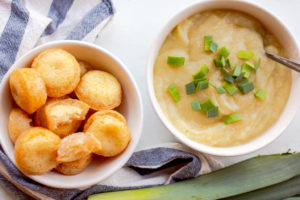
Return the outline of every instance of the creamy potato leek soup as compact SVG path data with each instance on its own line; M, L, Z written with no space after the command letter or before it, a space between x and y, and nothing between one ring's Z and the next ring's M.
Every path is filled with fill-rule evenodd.
M284 56L283 50L276 38L270 33L255 19L245 14L239 12L226 10L213 10L194 15L180 22L167 37L162 45L155 62L154 71L154 86L156 97L164 114L175 127L193 141L211 146L222 147L238 145L249 141L260 135L274 123L279 117L284 108L289 96L291 85L291 71L285 67L267 58L264 53L264 46L272 53Z

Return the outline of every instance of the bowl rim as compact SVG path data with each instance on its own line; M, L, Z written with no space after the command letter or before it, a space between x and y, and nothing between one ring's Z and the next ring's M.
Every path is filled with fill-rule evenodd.
M131 140L131 145L127 147L125 155L117 158L118 162L114 165L103 175L97 178L97 176L89 181L81 181L76 183L72 182L65 183L57 182L56 180L44 181L44 179L41 180L40 177L44 175L24 175L44 185L56 188L70 189L88 187L96 184L106 179L112 175L118 170L124 166L134 152L139 142L142 132L144 117L143 102L141 96L140 91L135 80L133 76L125 64L121 60L106 49L102 47L95 44L83 41L73 40L59 40L45 43L34 48L28 51L14 62L14 63L5 74L2 79L0 83L0 91L3 91L8 81L9 77L13 70L17 69L16 66L21 62L25 62L29 59L28 56L38 53L46 49L51 48L62 45L75 45L88 47L100 52L104 54L108 57L115 61L119 67L123 70L124 74L127 76L129 81L132 86L138 102L137 107L137 112L139 113L140 117L139 123L137 123L136 127L135 141ZM0 135L0 143L5 153L11 162L15 164L14 159L11 159L9 155L9 150L5 143L3 136ZM121 154L125 153L124 150Z
M210 146L193 141L186 136L174 127L173 125L165 115L161 109L155 94L153 80L153 75L154 63L158 52L166 37L175 26L183 20L196 13L195 10L202 5L207 4L214 4L227 2L228 3L237 3L244 4L244 6L251 6L256 8L257 12L264 13L270 16L281 25L291 40L297 52L297 59L299 59L300 53L299 47L297 42L293 34L287 25L275 14L271 11L265 8L258 3L254 2L250 2L242 0L203 0L194 2L183 8L175 14L168 19L158 33L150 49L148 58L147 63L146 78L148 95L150 98L152 106L156 114L162 123L175 138L184 144L197 151L206 153L211 155L220 156L226 157L237 156L248 154L258 150L264 147L272 142L279 137L288 126L293 119L296 114L297 110L300 106L300 102L294 102L296 108L290 112L290 116L286 125L286 126L280 128L276 135L274 133L272 137L262 144L260 144L246 150L240 151L239 146L221 147L216 147ZM276 122L259 136L250 141L244 144L249 144L254 141L265 133L265 132L279 121L279 117ZM204 9L200 12L217 9L228 9L228 8L213 8L215 9ZM255 15L247 14L251 16L260 21ZM298 80L296 84L300 86L299 77L297 77ZM230 8L232 10L237 10L233 8ZM283 113L286 107L285 107L281 114ZM236 11L244 12L240 10ZM292 85L295 83L293 81ZM286 105L289 103L287 101Z

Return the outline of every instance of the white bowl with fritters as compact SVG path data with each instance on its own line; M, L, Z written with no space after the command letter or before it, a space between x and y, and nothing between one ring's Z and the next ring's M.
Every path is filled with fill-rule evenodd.
M14 146L10 139L8 132L8 117L13 104L13 100L10 93L9 84L9 77L13 70L24 67L30 67L33 59L37 55L42 51L49 48L61 48L74 55L77 59L86 61L91 64L94 68L109 72L115 76L119 81L122 87L123 93L121 105L116 110L123 114L127 121L131 134L131 140L127 148L122 153L117 156L101 160L99 159L94 159L92 163L82 172L79 174L71 176L66 176L52 171L42 175L28 176L38 182L45 185L57 188L76 188L89 186L96 184L109 177L124 165L130 157L138 143L141 134L143 119L143 110L141 97L136 83L133 77L125 65L116 57L102 47L90 43L79 41L68 41L66 40L47 43L37 47L27 53L19 59L14 64L5 75L1 82L0 89L0 128L1 132L0 137L0 141L3 149L12 162L15 163L14 154Z

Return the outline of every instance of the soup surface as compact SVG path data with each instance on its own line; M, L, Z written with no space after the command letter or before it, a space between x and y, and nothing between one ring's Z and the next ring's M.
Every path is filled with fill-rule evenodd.
M165 40L159 52L155 62L154 71L154 86L156 97L164 114L175 127L193 141L211 146L222 147L238 145L249 141L260 135L274 123L276 122L284 108L289 96L291 85L291 71L287 68L267 58L264 53L264 43L269 52L284 56L283 50L273 35L266 31L259 21L245 14L233 11L217 10L213 10L194 15L184 20L175 27ZM232 65L242 65L246 60L239 59L237 55L240 50L246 50L254 52L254 56L251 60L254 64L261 57L261 62L260 66L256 72L252 72L249 80L254 82L254 90L244 95L239 91L233 96L227 94L219 94L214 87L210 86L206 89L200 90L193 94L187 95L185 89L185 85L193 80L192 75L196 73L204 63L208 66L209 71L206 76L209 80L210 84L217 86L221 86L224 81L224 73L214 65L213 59L216 58L216 53L208 52L204 50L204 36L212 35L214 41L218 44L218 48L225 46L230 52L229 58ZM204 114L199 111L194 111L191 107L191 102L197 100L202 102L210 98L219 109L218 116L209 118ZM185 61L184 66L177 67L168 65L167 62L168 56L185 57ZM222 121L222 117L234 113L239 113L244 120L230 124L226 124ZM181 98L180 102L175 102L166 89L173 83L177 85ZM268 93L263 101L254 97L254 94L258 89L262 89Z

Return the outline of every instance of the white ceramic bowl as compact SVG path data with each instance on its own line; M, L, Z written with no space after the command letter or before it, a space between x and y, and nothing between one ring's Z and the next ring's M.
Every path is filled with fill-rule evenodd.
M257 150L267 145L277 138L284 130L292 120L300 104L300 76L294 71L292 75L292 86L289 98L284 110L277 122L260 136L249 142L241 145L230 147L221 148L209 146L192 141L174 127L162 111L156 98L153 83L153 67L159 50L166 37L175 26L184 19L192 15L203 11L217 9L229 9L243 12L253 16L259 20L267 29L277 37L285 50L289 58L294 59L299 59L299 49L294 38L291 33L282 21L281 21L271 12L255 4L247 2L235 0L213 0L211 1L201 1L193 4L184 9L170 19L165 26L160 32L150 53L147 69L147 85L152 104L157 114L162 122L175 137L183 143L196 150L210 154L221 156L234 156L246 154Z
M28 176L38 182L48 186L59 188L75 188L89 186L98 183L111 175L124 165L132 154L138 143L141 133L143 118L143 110L141 97L136 84L132 76L126 67L121 61L106 50L98 46L89 43L78 41L58 41L42 45L30 51L22 57L12 66L3 79L0 86L0 131L1 129L0 140L1 144L5 152L11 160L15 163L14 154L14 146L9 137L7 124L8 122L8 118L12 105L12 100L9 88L9 77L12 71L18 68L29 67L34 57L43 50L55 47L65 49L79 59L87 61L96 68L112 73L121 83L123 91L123 97L121 105L116 109L123 114L127 120L131 133L131 141L125 151L115 157L107 159L103 161L95 160L80 174L71 176L65 176L55 172L50 172L43 175Z

